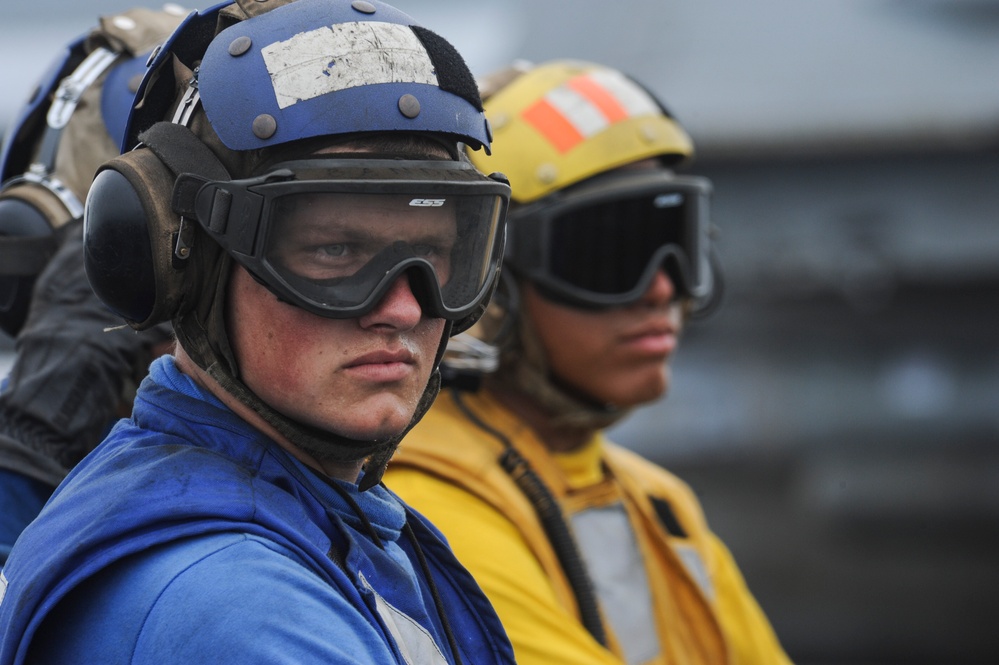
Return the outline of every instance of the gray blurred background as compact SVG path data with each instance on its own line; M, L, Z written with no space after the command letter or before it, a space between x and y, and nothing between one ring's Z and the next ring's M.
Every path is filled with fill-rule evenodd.
M537 61L569 56L610 64L634 75L656 92L692 134L699 152L691 171L715 181L714 218L726 279L725 301L714 317L691 324L674 364L674 384L668 399L642 410L614 431L617 439L684 476L702 498L710 523L729 545L792 657L799 663L999 663L999 631L989 627L999 616L999 113L999 2L992 0L684 1L506 0L489 4L464 0L397 0L395 4L453 41L479 75L519 58ZM6 126L57 49L103 14L146 2L35 0L4 7L0 29L0 129ZM0 335L0 367L10 362L11 341Z

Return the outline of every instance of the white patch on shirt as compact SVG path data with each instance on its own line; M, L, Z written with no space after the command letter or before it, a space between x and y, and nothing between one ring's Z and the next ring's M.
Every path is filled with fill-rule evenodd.
M2 604L4 598L7 590L8 583L7 579L1 569L0 571L0 604Z
M705 564L698 551L692 546L674 543L673 548L685 566L688 572L697 583L706 597L710 600L714 600L714 588Z
M377 611L396 643L407 665L449 665L446 659L442 654L433 638L426 629L413 619L393 606L378 594L367 581L362 573L357 573L361 582L375 597Z
M432 62L423 45L408 26L376 22L355 22L339 24L297 34L285 41L272 43L261 50L279 107L283 108L333 92L360 86L382 83L407 82L437 85L437 79Z
M623 505L619 502L610 505L586 509L571 516L573 531L595 588L603 614L611 626L624 653L626 664L635 665L648 662L658 656L661 650L656 627L654 608L644 561L631 523Z

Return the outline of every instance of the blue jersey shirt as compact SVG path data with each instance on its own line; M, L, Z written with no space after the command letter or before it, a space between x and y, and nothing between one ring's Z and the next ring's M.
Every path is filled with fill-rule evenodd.
M488 601L433 527L382 486L360 494L355 485L318 476L189 380L168 357L157 360L137 394L132 419L120 421L101 445L73 470L12 550L0 582L0 665L30 661L40 663L153 663L176 662L255 663L454 663L453 648L464 663L513 663L512 650Z

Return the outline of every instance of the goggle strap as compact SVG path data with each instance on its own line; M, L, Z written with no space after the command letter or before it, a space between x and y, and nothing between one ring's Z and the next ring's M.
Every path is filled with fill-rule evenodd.
M185 217L194 218L196 214L196 199L198 192L209 180L203 177L189 173L182 173L175 183L171 201L173 211Z

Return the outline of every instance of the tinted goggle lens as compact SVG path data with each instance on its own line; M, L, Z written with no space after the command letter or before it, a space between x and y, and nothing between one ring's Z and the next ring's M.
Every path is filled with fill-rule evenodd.
M551 250L549 268L552 277L589 292L611 295L628 293L638 287L651 262L662 247L673 247L687 255L696 251L696 238L692 238L685 217L686 212L683 194L672 192L632 199L604 202L568 211L552 218L549 238Z
M648 174L624 175L573 191L552 202L524 208L511 214L512 240L507 261L554 298L572 304L594 307L609 307L635 302L645 293L659 268L664 268L681 295L702 298L712 286L708 256L708 214L709 182L700 178L678 178L659 172Z

